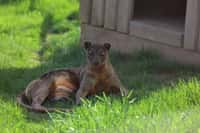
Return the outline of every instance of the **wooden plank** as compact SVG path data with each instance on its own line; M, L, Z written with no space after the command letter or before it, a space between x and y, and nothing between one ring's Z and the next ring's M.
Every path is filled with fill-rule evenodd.
M199 27L199 32L198 45L198 50L200 53L200 29Z
M184 28L181 29L181 27L179 30L178 26L174 26L170 25L166 26L166 23L158 22L159 21L152 22L153 24L151 25L151 21L150 21L143 19L141 20L135 20L130 22L130 35L131 35L139 37L153 41L155 41L167 44L173 46L177 47L181 47L182 45L184 33Z
M104 24L104 14L105 10L104 12L105 8L105 0L93 0L92 13L92 25L99 26L103 26Z
M90 23L91 15L92 4L92 0L80 0L80 19L81 23L88 23L86 24Z
M116 22L117 8L117 0L106 0L105 11L105 18L104 27L108 29L112 29L112 30L116 29Z
M119 0L118 5L118 9L117 24L117 31L124 33L128 33L129 31L129 22L132 18L134 4L134 0Z
M115 50L119 51L123 53L133 53L134 51L138 52L136 51L143 49L147 50L151 49L158 52L166 58L170 60L176 61L179 63L187 64L200 65L200 53L194 51L186 50L182 48L172 47L168 45L154 41L152 41L145 39L140 38L117 32L100 28L85 24L84 23L81 27L82 31L83 31L81 43L83 45L84 40L87 40L101 44L107 42L111 43L112 47L111 48Z
M187 0L187 5L186 18L185 29L184 46L185 49L195 50L197 47L198 35L199 25L200 21L199 23L200 15L200 0Z

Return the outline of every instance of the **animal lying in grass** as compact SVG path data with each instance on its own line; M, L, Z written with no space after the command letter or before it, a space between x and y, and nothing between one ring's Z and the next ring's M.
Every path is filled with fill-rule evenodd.
M115 94L119 94L126 95L128 92L122 85L110 62L109 57L109 52L111 45L107 43L103 44L104 45L93 44L90 42L85 42L84 44L85 52L86 50L87 62L84 67L69 69L65 69L55 70L48 72L44 74L39 78L31 82L26 88L24 92L17 97L18 103L28 109L33 111L44 112L56 111L58 109L52 108L47 108L42 105L46 99L55 99L53 100L68 99L74 95L76 99L76 104L80 104L81 100L88 96L97 94L103 92L107 94L111 93ZM59 109L62 111L71 111L66 109Z
M77 70L69 69L65 69L55 70L47 73L43 75L39 78L29 83L24 92L17 97L17 100L19 104L23 106L29 110L39 112L50 112L58 110L65 111L71 111L67 109L64 109L47 108L43 106L42 105L46 99L55 100L68 99L75 94L79 86L78 71L78 67Z

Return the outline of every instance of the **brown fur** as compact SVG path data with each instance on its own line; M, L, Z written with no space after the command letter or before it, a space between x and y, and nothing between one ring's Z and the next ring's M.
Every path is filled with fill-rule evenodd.
M126 95L128 91L123 87L109 60L109 50L111 45L107 43L103 45L91 44L91 42L85 42L84 46L86 51L87 59L87 63L84 67L69 69L61 69L48 72L44 74L38 79L34 80L30 83L22 94L17 97L18 103L23 106L30 110L42 112L54 111L58 109L47 108L41 105L47 99L53 99L58 100L64 98L69 100L72 95L76 95L76 104L80 103L82 98L84 98L89 95L94 95L103 92L107 93L112 93ZM69 110L61 109L61 111L71 111Z
M47 108L41 105L47 99L52 99L59 100L63 98L70 100L70 96L75 95L75 93L79 87L79 79L77 74L79 73L79 69L78 68L76 69L66 69L56 70L46 73L43 75L38 79L32 81L27 87L24 92L17 97L17 100L19 104L30 110L40 112L50 112L58 110L63 111L72 111L68 109L63 109Z
M87 64L82 70L80 75L81 79L80 82L80 86L76 94L76 103L78 104L80 103L82 98L84 98L89 95L95 95L95 94L103 92L108 93L112 93L126 95L128 92L122 85L110 62L109 55L109 50L111 46L111 45L107 43L103 45L91 44L91 42L85 42L84 46L85 46L87 58Z

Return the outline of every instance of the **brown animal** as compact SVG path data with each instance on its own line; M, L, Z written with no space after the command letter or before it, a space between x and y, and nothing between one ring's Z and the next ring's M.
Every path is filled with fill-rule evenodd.
M84 46L86 51L87 59L87 63L85 67L81 70L80 77L80 86L76 94L76 104L80 103L82 98L84 98L88 95L93 95L101 92L110 93L120 94L120 91L122 95L127 95L128 92L122 85L110 62L109 55L109 51L111 46L109 43L105 43L102 47L102 45L93 44L90 42L85 42Z
M47 108L41 105L47 99L54 100L58 100L65 99L69 100L71 96L75 95L75 93L79 87L79 79L78 77L80 69L76 68L77 69L65 69L55 70L44 74L38 79L34 80L26 87L25 91L20 94L17 98L18 103L29 110L39 112L50 112L58 110L63 111L72 111L68 109L63 109Z
M108 93L112 93L119 94L126 95L128 91L122 86L120 81L111 64L109 58L109 50L111 46L110 44L106 43L103 45L92 44L91 42L85 42L84 45L86 52L87 58L87 62L85 67L76 68L72 69L64 69L56 70L43 74L40 78L35 80L30 83L22 94L17 97L18 103L30 110L42 112L53 111L58 109L44 107L42 104L47 98L57 100L64 98L68 100L71 95L76 95L76 104L80 104L82 98L85 98L86 96L93 95L103 92ZM61 109L61 111L71 111L69 110Z

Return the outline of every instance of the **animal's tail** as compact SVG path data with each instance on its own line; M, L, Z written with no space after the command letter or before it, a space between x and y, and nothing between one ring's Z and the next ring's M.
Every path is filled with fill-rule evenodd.
M55 112L59 111L64 112L70 112L73 110L71 109L66 109L60 108L62 109L52 108L47 108L42 106L42 108L35 108L30 105L29 101L25 95L25 94L23 91L22 93L18 95L16 99L17 99L18 104L23 107L30 111L39 112L44 113L51 112Z

